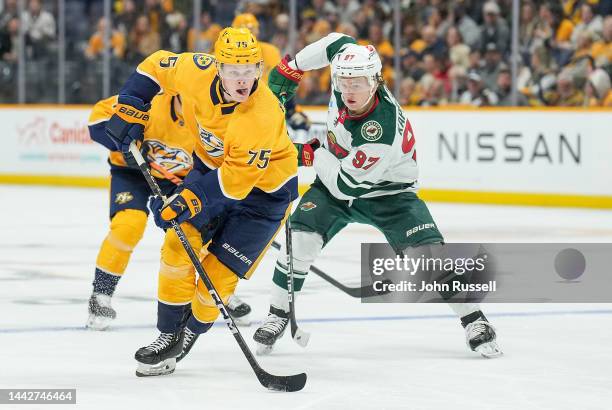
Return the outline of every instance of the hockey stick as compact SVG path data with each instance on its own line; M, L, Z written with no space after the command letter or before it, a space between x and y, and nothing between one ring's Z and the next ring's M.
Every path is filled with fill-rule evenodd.
M313 264L310 268L310 271L314 273L331 284L337 288L341 290L350 296L357 298L363 298L377 296L386 294L391 292L387 290L378 292L374 290L372 286L354 287L350 287L343 284L339 282L315 266ZM272 245L275 249L280 250L281 246L277 241L273 241ZM386 278L382 283L387 284L391 284L392 282ZM384 288L388 290L388 286Z
M301 390L305 385L308 376L304 373L288 376L279 376L273 375L263 370L256 360L245 341L214 286L202 266L196 254L187 239L184 232L178 223L173 218L170 222L197 272L207 288L216 305L223 317L227 325L261 384L265 387L271 390L292 392ZM158 197L165 201L166 199L157 183L151 173L144 159L134 143L132 143L129 148L137 163L152 192Z
M289 316L291 327L291 333L293 338L301 347L305 347L308 343L310 335L309 333L305 332L298 328L295 312L294 276L293 263L292 240L290 216L288 216L285 223L287 262L288 271L287 278L288 293L289 309Z

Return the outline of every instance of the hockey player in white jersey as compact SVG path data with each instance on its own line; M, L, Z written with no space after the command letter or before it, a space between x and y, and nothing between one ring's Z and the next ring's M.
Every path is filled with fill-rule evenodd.
M425 204L416 194L418 170L414 135L410 123L382 80L380 59L374 47L357 45L352 37L333 33L299 51L292 61L287 55L270 74L269 87L277 96L292 97L305 71L331 66L333 88L327 116L327 140L299 146L299 166L314 166L317 174L316 180L302 198L291 218L293 247L294 291L299 293L309 270L325 245L349 223L356 222L372 225L382 232L393 249L399 254L411 247L427 245L439 251L442 247L443 239ZM287 269L284 245L274 271L269 314L254 336L260 354L269 353L277 340L283 335L288 323ZM457 314L465 331L468 347L486 357L500 356L501 352L497 345L495 331L477 304L454 304L448 304Z

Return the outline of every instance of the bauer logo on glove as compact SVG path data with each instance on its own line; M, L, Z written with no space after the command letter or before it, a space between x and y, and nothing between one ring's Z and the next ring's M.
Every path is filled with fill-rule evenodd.
M164 201L155 197L151 203L151 208L154 214L156 225L162 228L166 229L170 226L169 221L176 220L179 224L192 218L199 214L202 210L202 202L190 189L181 189L180 191Z

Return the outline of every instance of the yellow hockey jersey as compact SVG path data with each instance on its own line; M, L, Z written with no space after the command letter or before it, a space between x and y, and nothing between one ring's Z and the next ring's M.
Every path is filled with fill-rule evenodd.
M154 97L151 103L150 115L151 119L146 125L144 133L145 154L147 162L152 164L152 174L160 179L164 177L158 170L163 169L179 177L186 175L193 166L192 154L196 140L186 125L182 114L176 111L173 100L180 97L167 94L161 94ZM101 143L100 139L107 138L104 131L105 124L114 113L114 107L117 102L117 96L113 96L96 103L89 117L89 127L92 138ZM109 162L116 166L127 166L123 156L120 152L114 150L111 145L112 150L109 155Z
M270 193L276 192L297 175L297 151L288 137L283 108L265 83L259 80L246 103L225 102L222 94L220 81L213 56L207 54L189 53L176 54L166 51L158 51L150 56L137 67L137 73L153 81L161 88L160 92L171 94L180 94L183 102L183 111L186 125L196 138L195 154L209 169L218 169L218 180L221 191L226 198L237 200L245 198L254 188ZM149 121L154 121L155 113L151 113Z

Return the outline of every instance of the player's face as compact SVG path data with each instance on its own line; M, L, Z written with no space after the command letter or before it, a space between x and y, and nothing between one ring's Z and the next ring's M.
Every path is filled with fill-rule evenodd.
M365 106L369 101L372 95L372 86L367 77L337 77L336 84L337 90L342 94L342 100L349 110L358 110Z
M259 65L255 64L221 64L219 68L219 74L222 80L224 89L229 95L232 100L238 102L242 102L246 101L255 82L259 78L260 72Z

